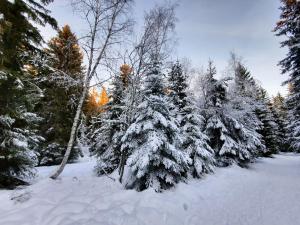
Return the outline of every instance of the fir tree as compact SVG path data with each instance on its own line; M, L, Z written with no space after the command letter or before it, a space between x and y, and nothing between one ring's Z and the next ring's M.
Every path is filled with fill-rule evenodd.
M241 62L237 62L236 68L234 68L234 77L235 91L239 93L242 97L250 97L254 98L255 94L254 96L253 90L255 90L256 85L254 80L250 72Z
M228 101L226 104L227 112L240 123L243 125L244 129L249 136L244 140L244 144L250 153L252 158L260 155L267 150L258 129L263 126L262 122L261 122L256 113L257 107L260 107L260 103L257 100L257 86L249 70L239 61L235 55L232 55L232 59L231 66L233 66L234 78L234 82L230 87L228 91Z
M181 64L177 61L172 67L171 71L168 77L168 89L170 98L173 105L171 107L173 112L176 116L179 123L180 132L183 136L182 149L189 154L192 160L191 169L191 174L195 177L201 177L205 173L212 172L212 168L214 163L213 152L208 143L208 138L202 131L203 122L203 118L200 114L190 93L188 94L187 90L188 86L187 81L187 76L183 72Z
M277 122L279 134L278 135L278 140L280 144L280 151L289 151L290 147L289 146L287 135L287 128L288 124L287 119L287 111L285 98L279 93L272 99L272 101L273 113L276 124Z
M36 99L38 99L39 93L31 82L22 80L15 77L15 73L0 71L0 150L0 185L12 187L17 184L22 184L14 178L22 178L33 174L30 169L35 166L37 162L34 151L43 138L37 135L37 125L42 119L32 112L34 106L36 103ZM21 74L23 79L25 74Z
M226 89L224 86L225 82L219 82L215 79L215 75L217 74L216 68L213 63L214 62L210 60L208 64L207 72L205 75L204 82L206 86L205 94L204 98L205 98L204 108L215 106L221 106L222 102L226 101Z
M225 79L219 81L214 78L216 71L210 62L206 78L206 98L204 110L205 124L205 134L208 135L211 148L214 150L218 166L227 166L235 162L241 165L251 161L254 157L254 153L259 147L260 142L258 137L252 135L252 132L234 117L232 107L228 107L229 98L226 88L227 84L227 80Z
M44 120L40 127L41 133L46 139L44 143L39 150L39 165L50 165L59 164L63 157L69 138L70 132L75 114L76 109L74 109L82 91L83 73L83 69L82 65L83 61L83 55L78 45L77 39L74 33L71 32L70 27L66 24L58 33L57 37L52 38L49 42L46 51L49 56L49 65L52 69L49 71L43 71L39 73L40 86L44 91L44 97L37 107L37 110ZM70 161L74 161L79 157L80 153L79 149L75 146L70 158Z
M31 169L36 163L33 151L42 138L37 135L36 129L37 123L41 120L36 114L32 113L35 105L41 95L41 91L33 82L33 78L26 66L29 64L33 56L40 53L39 45L41 44L42 38L34 23L38 23L44 25L48 23L55 27L56 23L54 19L48 15L49 12L44 6L51 1L44 0L39 3L35 1L26 2L21 0L11 1L4 0L0 2L0 12L1 16L0 21L1 38L0 45L0 144L0 186L13 186L20 183L14 178L25 176L32 174Z
M209 145L209 138L202 131L203 124L204 118L200 114L200 113L191 97L187 98L187 104L182 111L184 115L181 120L181 124L180 124L184 137L182 147L185 151L189 153L191 160L192 158L191 169L191 173L193 177L201 177L205 173L209 173L213 171L213 167L215 163L213 149Z
M56 20L49 15L49 11L44 7L53 0L31 1L17 0L13 1L3 0L0 3L0 12L4 17L0 19L1 35L2 40L0 48L1 50L0 61L3 66L16 70L23 66L22 64L20 56L23 52L27 52L40 51L38 47L41 43L43 39L38 29L35 24L45 25L49 24L56 28L57 26Z
M288 131L289 142L293 151L300 151L300 2L296 0L281 0L282 4L281 8L281 14L280 19L275 29L277 36L282 36L287 37L285 41L281 42L281 47L288 47L289 50L287 56L280 63L282 69L282 73L288 75L289 79L285 83L290 85L290 93L287 100L287 105L289 112L289 124L287 129Z
M178 60L172 67L168 77L168 91L170 92L170 96L174 105L175 106L181 111L186 105L186 101L187 93L186 95L187 84L186 79L188 78L184 75L181 64L180 64Z
M187 153L180 150L181 140L179 136L180 131L176 120L171 116L167 97L164 92L163 77L158 62L154 61L148 73L146 74L143 100L139 106L133 122L127 130L122 140L122 150L126 149L127 152L131 153L127 162L128 168L128 179L126 183L126 188L134 188L139 191L152 187L158 192L173 186L187 175L188 167L190 160Z
M279 132L277 123L276 123L273 112L272 105L269 99L265 90L259 87L258 92L258 100L260 103L256 110L256 113L262 124L262 125L259 130L259 132L262 136L262 140L263 140L266 147L266 151L262 154L265 156L269 156L279 151L279 145L280 143L278 139Z
M99 175L112 173L120 164L121 154L121 139L124 134L126 127L125 128L123 113L125 104L124 100L126 93L125 93L128 83L128 79L123 79L129 75L124 75L121 66L121 74L117 75L113 78L112 87L110 93L110 99L112 99L106 106L104 112L94 119L95 121L92 125L91 130L95 130L95 134L93 134L93 143L91 147L91 151L97 156L98 160L96 171Z
M65 25L62 29L58 31L58 35L50 40L48 44L48 48L46 50L48 54L52 57L52 67L67 74L71 77L75 79L83 79L83 73L84 69L82 65L83 58L83 54L79 46L77 38L75 34L71 30L70 25Z

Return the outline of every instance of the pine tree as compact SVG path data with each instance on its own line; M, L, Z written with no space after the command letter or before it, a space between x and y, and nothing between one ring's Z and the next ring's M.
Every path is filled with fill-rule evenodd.
M182 68L182 67L178 60L172 67L168 77L168 91L174 105L175 106L181 111L186 105L186 100L187 96L186 92L187 86L187 81L186 83L187 78L184 74Z
M58 35L50 40L48 44L48 48L46 50L48 54L52 57L52 67L60 71L62 71L71 77L75 79L83 79L83 73L84 69L82 65L83 58L83 54L79 46L77 38L75 34L71 30L70 25L65 25L62 29L58 31Z
M213 152L208 143L208 138L202 131L203 122L203 118L200 114L190 93L188 94L187 88L188 88L187 80L187 76L183 72L181 64L177 61L172 67L168 77L168 90L172 105L171 109L177 118L179 124L180 132L183 136L183 142L181 148L190 155L192 160L191 169L191 174L195 177L201 177L205 173L212 172L212 168L214 163Z
M71 32L70 27L66 24L58 33L57 37L52 38L49 42L46 51L49 56L49 66L53 69L47 72L43 71L38 75L41 87L44 91L44 97L37 108L37 110L44 120L40 127L41 133L46 139L42 146L40 146L39 152L39 165L52 165L59 164L63 157L68 141L76 109L75 107L82 90L83 74L84 70L82 66L83 60L83 55L78 45L78 41L74 33ZM69 161L74 161L79 157L80 153L79 149L75 145Z
M203 112L205 120L205 133L209 138L209 143L212 149L214 150L218 166L227 166L235 162L242 165L251 161L255 157L254 153L259 146L260 142L258 138L252 135L252 132L239 121L235 117L232 107L228 107L229 97L226 89L227 85L227 79L219 80L219 81L214 78L216 71L214 68L212 63L209 63L209 66L205 81L206 89L205 106Z
M273 154L278 152L280 150L279 147L280 144L278 140L279 133L278 126L275 120L273 112L272 105L269 99L265 90L259 87L258 92L258 100L260 103L256 110L256 114L262 123L261 129L260 127L259 132L262 136L262 140L263 140L266 147L266 151L262 154L265 156L269 156Z
M288 124L287 119L287 110L286 106L285 99L279 92L272 100L272 106L274 110L273 111L275 122L277 123L278 127L279 134L278 135L278 140L280 144L280 151L289 151L290 148L287 139L287 128Z
M124 87L127 88L129 84L130 78L130 74L132 73L132 69L129 65L125 64L123 64L120 68L121 73L121 77Z
M232 62L230 63L233 68L234 83L230 87L228 91L228 101L226 105L227 110L231 115L234 118L240 123L242 124L248 136L244 141L244 145L248 147L247 148L253 158L260 155L266 151L266 147L259 132L259 128L263 126L262 122L261 122L256 113L256 109L261 106L257 100L257 85L250 72L235 55L232 55Z
M57 24L55 19L49 16L49 12L44 6L53 1L50 0L32 1L17 0L13 2L6 0L2 0L0 3L0 13L4 16L0 20L1 34L2 44L0 47L1 51L1 55L0 61L3 66L16 70L23 66L22 65L20 55L24 52L28 52L39 51L38 46L42 43L43 39L35 23L42 25L49 24L56 28Z
M215 75L217 74L216 68L213 63L214 62L210 60L208 64L207 72L205 76L204 82L206 86L205 94L204 98L205 98L204 108L215 106L221 106L222 102L226 101L226 89L224 86L225 82L219 82L215 79Z
M48 15L49 12L43 7L51 1L44 0L39 3L35 1L26 2L21 0L12 1L2 0L0 3L0 31L1 35L0 48L0 143L0 186L13 186L24 183L16 179L33 174L31 169L36 163L35 156L33 152L42 138L37 135L36 129L37 123L42 119L32 112L35 105L42 93L33 82L33 77L26 68L33 56L41 53L39 46L43 40L35 24L36 23L44 25L48 23L55 27L56 23L54 19Z
M125 74L121 66L121 74L114 76L110 93L110 97L111 101L105 106L105 111L95 118L91 128L89 129L94 130L93 138L93 142L91 147L91 151L96 155L98 159L98 163L96 169L97 174L99 175L112 173L120 165L121 155L121 139L124 134L126 128L125 126L123 114L125 104L124 100L126 93L125 93L129 80L124 78L129 76L129 74ZM130 72L127 69L126 72Z
M237 92L245 98L246 97L254 97L253 90L255 89L256 85L254 80L250 72L241 62L237 62L236 68L234 68L234 81L236 92Z
M287 103L289 119L288 132L289 142L292 150L296 151L300 151L300 2L296 0L281 0L282 4L281 8L281 14L280 19L275 28L276 36L283 36L287 39L281 43L281 47L288 47L289 51L286 57L280 63L282 69L282 73L288 75L289 79L285 83L290 85L291 89L290 95L288 96Z
M214 151L209 145L209 138L202 131L203 124L204 118L200 114L200 113L191 97L187 98L187 106L184 107L182 111L184 115L181 120L181 124L180 125L184 135L184 138L182 146L185 151L189 153L191 160L192 158L191 169L191 173L193 177L201 177L203 174L212 172L215 164L214 155Z
M163 78L163 74L161 73L159 63L154 61L146 75L144 88L143 99L139 106L133 122L127 130L122 140L122 150L126 149L130 154L128 161L127 159L128 171L128 179L126 183L126 188L134 188L139 191L152 187L156 191L161 191L169 188L173 186L187 175L188 165L190 161L188 154L180 150L180 139L179 134L180 130L176 121L169 112L169 106L167 97L164 91Z

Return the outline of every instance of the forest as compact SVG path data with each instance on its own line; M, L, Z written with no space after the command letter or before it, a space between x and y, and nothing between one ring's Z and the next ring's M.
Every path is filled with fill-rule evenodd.
M191 185L197 179L205 181L207 175L214 177L219 168L232 167L247 171L259 161L272 159L279 154L292 154L300 152L300 2L296 0L281 0L280 17L274 22L273 35L278 37L278 48L283 47L288 50L278 65L281 69L287 94L278 93L275 97L269 94L247 64L246 57L228 51L227 67L219 72L212 56L207 55L207 65L193 66L187 58L179 58L174 54L178 3L162 2L144 13L141 29L135 34L136 22L132 14L133 0L70 0L75 15L81 18L86 28L83 34L76 34L70 25L59 26L48 7L57 0L0 0L0 192L36 185L34 181L40 168L51 168L51 174L47 174L49 180L59 181L68 166L75 166L85 159L96 161L92 169L95 177L112 180L123 189L135 190L137 194L151 188L157 194L175 190L179 184ZM45 41L39 27L50 27L57 33L49 41ZM61 222L48 224L89 224Z

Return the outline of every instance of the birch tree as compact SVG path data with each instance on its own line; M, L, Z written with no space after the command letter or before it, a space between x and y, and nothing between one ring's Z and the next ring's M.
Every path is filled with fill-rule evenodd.
M100 66L106 61L113 46L120 43L121 37L131 26L131 22L128 16L132 0L73 0L72 4L76 12L80 14L87 25L88 29L87 33L82 39L81 47L82 47L88 60L87 70L85 76L83 90L77 107L76 114L74 118L69 141L68 143L66 152L60 165L50 178L56 179L62 172L67 162L74 144L76 134L84 102L88 93L91 79L96 76Z

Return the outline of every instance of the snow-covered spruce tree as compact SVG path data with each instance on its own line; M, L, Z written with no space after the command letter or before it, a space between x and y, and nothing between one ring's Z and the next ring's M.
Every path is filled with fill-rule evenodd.
M277 136L278 150L281 151L285 152L289 151L289 146L287 142L287 134L286 129L287 125L286 121L277 110L274 106L273 104L269 107L271 107L271 111L275 122L277 126L278 131L277 132Z
M93 139L94 139L91 148L92 154L96 155L98 159L98 163L96 167L96 171L98 175L107 174L111 173L118 167L120 163L121 153L121 139L124 134L126 128L124 122L124 116L123 112L125 104L124 100L126 93L126 87L128 80L123 78L126 76L122 73L114 76L110 92L110 97L111 101L106 105L104 111L100 113L98 117L94 118L95 122L93 122L91 130L94 130ZM129 76L129 74L125 75Z
M207 90L205 90L206 95L205 100L205 104L203 112L205 120L205 133L209 138L209 142L212 149L214 150L218 166L228 166L235 162L241 165L245 164L253 159L252 149L256 144L256 139L249 143L249 139L252 134L245 126L232 116L231 109L225 106L228 104L228 96L226 89L227 83L227 79L217 80L214 78L216 71L211 62L209 66L205 81Z
M212 172L214 161L213 151L210 147L208 143L208 137L202 132L203 124L203 118L195 104L193 97L188 91L187 76L183 72L181 64L177 61L173 66L168 76L168 90L171 101L173 105L171 108L173 112L177 118L179 123L180 131L183 136L182 150L188 153L192 159L191 170L190 168L191 174L195 177L201 177L203 173Z
M187 153L180 149L182 137L179 136L180 132L176 119L172 117L169 111L169 106L168 99L165 93L163 82L163 75L160 70L160 66L157 61L153 61L147 74L146 73L143 95L143 100L138 107L133 123L130 125L122 139L122 150L126 149L126 151L131 153L127 162L128 169L127 174L126 188L134 188L139 191L141 191L150 187L158 192L171 187L187 176L190 160Z
M46 50L48 57L47 61L50 69L46 70L38 71L39 86L43 89L44 96L37 107L37 111L44 119L40 127L41 135L45 138L45 142L40 147L38 153L39 165L57 165L62 161L68 141L76 109L76 105L79 100L80 94L82 91L84 69L82 65L83 61L83 54L79 47L77 38L68 25L59 30L57 36L51 39ZM68 162L71 162L79 158L80 154L80 149L75 145Z
M173 63L171 70L168 75L168 89L170 98L171 98L174 105L178 110L182 110L187 104L186 103L186 99L187 95L186 93L188 85L187 84L187 78L183 72L183 70L181 65L178 60L174 65Z
M288 144L287 129L288 124L287 117L287 110L285 98L279 93L272 99L272 106L274 110L274 112L273 112L275 120L278 126L278 130L279 132L278 136L278 140L280 144L280 151L289 151L290 149L289 142Z
M37 125L42 119L32 112L35 104L38 97L39 93L33 84L29 81L30 77L26 79L26 75L16 71L1 69L0 74L0 154L0 187L12 187L24 183L16 179L17 178L33 175L31 169L37 162L34 150L43 139L43 138L37 135Z
M184 137L182 145L183 150L189 153L190 157L192 160L190 168L191 173L193 177L201 177L205 173L209 173L213 171L213 167L215 164L214 153L213 149L209 146L209 140L208 136L203 133L202 130L204 118L200 114L199 110L196 106L194 101L192 97L188 97L186 100L187 104L182 110L181 113L183 114L181 118L180 125L181 129L183 133Z
M263 140L266 147L266 151L263 154L263 156L269 156L273 154L278 152L280 149L279 150L280 143L278 138L279 134L278 126L275 120L272 110L272 105L267 95L266 91L262 88L258 88L257 93L258 91L258 100L260 103L256 109L256 113L262 124L258 132L262 135L262 140Z
M250 72L241 62L235 55L232 55L232 59L230 64L233 70L234 82L229 86L228 95L228 101L226 105L227 112L234 118L242 124L247 134L248 133L247 137L244 141L244 143L253 158L260 155L266 151L266 148L259 132L259 128L263 125L256 113L256 108L260 107L260 103L257 99L256 93L257 87L256 83L252 76Z
M293 151L300 151L300 2L297 0L281 0L282 3L280 20L279 20L275 29L277 36L283 36L287 39L281 43L281 47L288 47L289 51L286 57L279 63L282 67L282 73L289 75L289 79L284 83L291 85L291 91L288 97L287 102L287 106L289 111L288 115L289 115L288 131L289 143Z
M21 0L12 2L12 1L3 0L0 4L0 34L1 38L0 45L0 187L14 187L15 185L24 184L19 178L33 174L31 169L35 164L35 156L32 151L42 139L36 133L37 122L41 120L36 114L32 113L35 104L41 95L40 91L33 82L33 78L27 66L31 57L41 51L37 46L42 42L42 38L38 30L34 25L33 21L44 25L48 22L55 27L56 23L54 19L48 15L48 11L44 7L45 3L51 1L42 1L38 3L35 1L25 2Z

